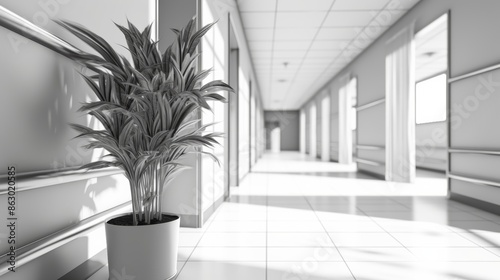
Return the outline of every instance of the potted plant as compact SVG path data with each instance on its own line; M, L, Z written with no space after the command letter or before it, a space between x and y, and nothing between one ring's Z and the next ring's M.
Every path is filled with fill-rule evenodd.
M129 181L133 212L106 221L106 232L110 278L124 273L139 279L169 279L176 274L178 232L181 219L175 215L162 213L161 199L166 186L184 167L178 160L191 153L205 153L217 160L214 155L201 151L202 146L212 147L221 133L204 133L205 128L210 125L200 125L199 108L210 109L207 100L225 101L224 97L216 92L222 90L233 91L228 85L220 81L212 81L202 85L210 70L197 70L198 46L202 37L214 24L207 25L196 32L196 20L192 19L183 30L173 30L178 38L163 54L158 50L157 43L151 39L151 25L140 32L130 21L127 27L117 25L125 37L132 61L118 54L103 38L81 26L67 22L58 22L99 54L79 53L74 58L95 72L83 77L96 96L98 100L83 104L80 109L98 120L104 129L98 130L74 123L72 127L80 133L77 137L86 137L91 139L86 149L103 148L109 153L101 160L85 165L81 168L92 169L107 167L120 167Z

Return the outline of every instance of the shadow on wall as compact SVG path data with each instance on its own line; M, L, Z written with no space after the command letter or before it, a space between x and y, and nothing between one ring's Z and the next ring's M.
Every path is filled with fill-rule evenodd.
M75 70L76 64L64 57L55 53L48 49L2 28L0 32L0 36L9 39L0 41L0 55L2 59L2 64L0 68L0 93L3 99L0 109L0 118L5 120L0 126L0 130L10 132L0 139L0 154L4 155L0 160L1 166L18 165L18 172L30 172L44 170L54 170L63 168L79 166L88 162L95 157L91 151L84 150L81 146L85 144L85 140L71 140L76 134L67 124L73 123L98 125L94 121L77 111L82 103L89 100L89 91L80 74L84 69ZM5 174L6 170L1 170L0 175Z

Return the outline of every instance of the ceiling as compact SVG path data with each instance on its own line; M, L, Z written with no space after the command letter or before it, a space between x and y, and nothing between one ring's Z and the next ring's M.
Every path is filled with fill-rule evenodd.
M297 110L326 83L420 0L237 0L262 96L265 110Z

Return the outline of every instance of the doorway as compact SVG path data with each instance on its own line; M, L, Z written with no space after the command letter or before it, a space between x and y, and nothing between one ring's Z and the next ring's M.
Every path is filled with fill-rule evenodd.
M415 110L416 114L415 118L416 154L416 168L442 172L446 172L446 157L447 141L446 137L447 123L447 102L448 42L448 15L445 14L440 17L425 27L415 35L415 95L416 103ZM432 135L443 135L443 137L436 137Z
M437 186L446 185L447 155L448 142L447 137L447 120L448 110L447 101L448 47L448 14L444 14L415 34L415 142L416 150L415 155L416 181L430 181Z
M322 99L321 104L321 137L322 135L321 142L321 161L330 161L330 123L331 125L330 118L330 96L328 95Z
M310 107L309 112L310 117L309 119L310 123L309 140L310 149L309 147L309 153L311 157L316 158L317 156L317 148L316 150L317 144L317 126L316 128L317 122L317 112L316 105L314 104Z

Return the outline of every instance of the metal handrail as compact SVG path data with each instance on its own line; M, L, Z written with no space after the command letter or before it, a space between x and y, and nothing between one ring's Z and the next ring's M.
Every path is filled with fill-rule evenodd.
M494 65L482 68L478 70L473 71L456 77L450 78L448 79L448 83L452 83L461 80L478 75L488 72L498 69L500 69L500 64L496 64Z
M369 145L356 145L357 150L358 149L365 150L385 150L385 146Z
M500 183L488 180L479 179L475 178L472 178L465 176L453 174L450 174L449 172L448 177L450 178L462 181L464 181L472 183L486 185L500 188Z
M16 193L23 191L38 189L55 185L72 182L95 178L124 173L121 169L117 168L105 168L107 169L93 170L89 171L81 170L73 171L75 170L68 171L49 173L51 174L37 176L33 177L23 178L21 177L22 173L16 175ZM8 193L8 185L6 180L0 184L0 195L4 195Z
M362 159L358 158L353 159L357 162L369 165L376 166L385 166L385 163L375 161L371 160Z
M385 98L381 98L381 99L376 100L363 105L357 106L356 109L358 111L364 110L372 107L383 103L385 102Z
M487 150L471 149L453 148L448 149L449 154L450 153L464 153L481 154L496 155L500 155L500 150Z
M29 39L46 47L69 58L73 58L77 55L83 54L83 52L77 48L58 37L50 33L9 10L4 7L0 6L0 26L2 26Z
M129 211L131 203L130 201L114 207L103 212L81 221L76 224L66 228L47 236L21 247L16 250L16 268L21 266L49 252L54 249L63 245L75 239L80 237L94 228L100 226L107 220L116 215ZM0 257L0 276L4 275L9 272L8 268L10 265L7 261L9 255L5 254Z

